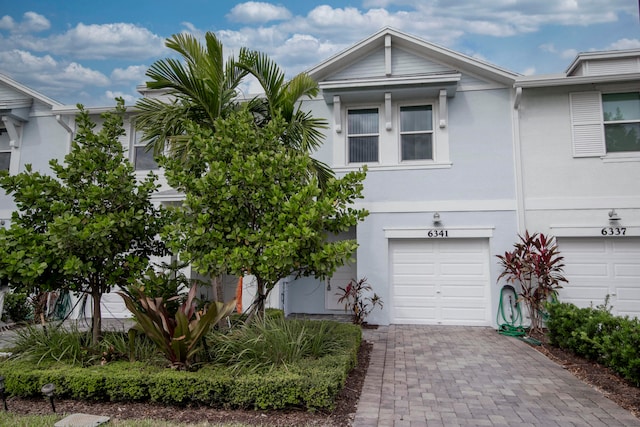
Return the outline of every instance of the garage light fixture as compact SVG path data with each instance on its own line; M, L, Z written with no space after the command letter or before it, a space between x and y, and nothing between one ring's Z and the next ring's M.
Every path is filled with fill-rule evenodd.
M609 221L617 221L622 220L616 212L615 209L611 209L608 214L609 218Z
M435 225L439 225L441 224L441 220L439 212L435 212L433 215L433 224Z

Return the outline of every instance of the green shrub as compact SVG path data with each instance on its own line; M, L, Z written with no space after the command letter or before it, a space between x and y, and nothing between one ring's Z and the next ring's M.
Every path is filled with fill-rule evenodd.
M2 320L6 322L9 319L14 322L23 322L33 317L33 309L27 294L23 293L10 293L5 293L4 300L4 307L2 315Z
M550 344L570 350L577 354L605 365L636 385L640 387L640 320L614 316L610 313L605 300L605 304L594 308L579 308L572 304L560 303L548 305L550 317L547 323Z
M333 341L342 345L331 350L332 354L315 357L308 357L259 372L252 370L231 370L222 365L206 364L195 372L173 370L138 362L115 361L102 365L87 366L80 364L71 365L63 361L48 360L41 363L26 357L0 361L0 375L5 376L6 391L11 395L25 397L41 397L41 386L52 382L56 387L56 396L63 398L116 401L150 401L174 405L205 405L217 407L279 409L290 407L303 408L311 410L332 408L336 396L343 386L349 371L355 366L362 331L356 326L331 322L298 321L286 326L298 330L297 337L315 334L322 336L333 335ZM326 348L316 342L307 347Z

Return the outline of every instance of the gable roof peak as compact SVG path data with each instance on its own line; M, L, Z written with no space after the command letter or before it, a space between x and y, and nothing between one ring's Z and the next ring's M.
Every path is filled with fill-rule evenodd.
M466 69L511 85L520 74L510 71L476 58L452 50L425 40L417 36L406 33L390 26L385 26L376 32L342 51L330 57L306 72L319 82L337 70L377 49L385 46L387 36L391 36L391 46L403 48L413 51L421 52L428 57L456 68Z
M50 107L58 106L62 105L62 104L24 85L20 83L8 76L4 74L0 73L0 83L8 86L21 93Z

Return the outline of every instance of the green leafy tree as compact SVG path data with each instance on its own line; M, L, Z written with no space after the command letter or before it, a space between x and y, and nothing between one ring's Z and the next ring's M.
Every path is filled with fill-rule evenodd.
M138 183L132 166L124 154L124 150L118 139L125 133L122 124L123 102L120 98L115 111L103 115L104 123L99 132L94 132L95 125L84 108L79 104L80 113L76 119L78 130L70 151L61 165L56 159L49 162L54 176L40 174L27 165L24 172L14 176L5 173L0 176L0 187L13 196L18 209L12 216L11 226L7 229L0 229L0 277L7 278L15 287L30 291L38 287L46 290L65 289L86 293L92 297L93 305L92 339L97 344L101 335L101 296L116 286L125 286L138 278L146 268L150 256L166 254L165 246L156 238L165 221L163 211L150 203L150 195L157 187L153 174Z
M326 122L300 109L300 99L317 95L318 84L303 72L287 82L283 71L267 55L241 47L237 57L224 58L222 42L211 32L206 32L203 45L192 35L183 33L174 35L166 40L166 46L180 55L181 60L171 58L161 59L152 64L147 72L147 88L167 92L170 98L144 98L138 101L136 122L138 129L143 130L143 140L147 141L147 148L152 149L157 156L167 152L171 156L184 161L194 154L197 158L199 154L191 144L191 138L185 135L187 123L194 122L202 126L215 130L215 119L226 117L241 107L238 101L238 88L243 79L249 75L256 78L264 90L264 96L258 96L246 103L253 114L255 122L260 126L266 125L277 114L287 122L287 129L282 136L283 143L306 154L317 149L322 141L321 129L326 128ZM318 177L317 181L322 187L334 173L322 162L312 159L308 169L309 175ZM210 271L215 300L223 301L221 276L227 271Z
M308 170L311 160L309 155L283 144L282 137L287 128L286 122L276 116L263 127L257 126L251 112L245 109L216 121L214 130L191 123L188 130L191 145L200 155L186 161L170 157L163 162L169 184L185 194L185 202L177 209L176 218L169 229L168 240L182 256L192 260L195 268L201 272L224 271L238 275L249 273L257 278L257 296L250 313L261 313L268 293L280 279L290 275L323 277L331 274L351 256L357 245L353 240L327 242L328 234L344 231L355 225L367 215L366 211L353 208L352 203L361 196L365 171L352 172L339 179L331 178L323 191L319 188L315 178L309 179Z

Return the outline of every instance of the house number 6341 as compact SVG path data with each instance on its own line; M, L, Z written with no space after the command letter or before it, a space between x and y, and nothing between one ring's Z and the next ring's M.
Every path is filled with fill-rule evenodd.
M605 227L601 229L601 234L604 236L624 236L626 233L626 227Z
M444 238L448 237L448 230L429 230L427 234L428 237L433 238Z

